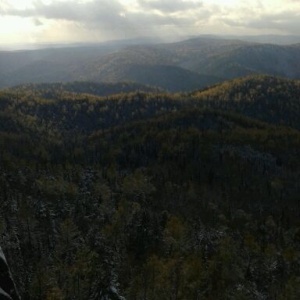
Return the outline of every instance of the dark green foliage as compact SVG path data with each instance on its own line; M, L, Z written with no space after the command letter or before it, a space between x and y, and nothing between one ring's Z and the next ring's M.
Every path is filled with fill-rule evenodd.
M299 115L300 111L300 84L299 80L288 80L280 78L267 76L252 76L229 81L204 90L195 92L190 94L194 99L200 100L205 107L224 109L228 111L235 111L256 119L264 120L271 123L288 125L300 129Z
M300 177L300 134L298 121L289 117L299 115L298 82L262 77L245 79L189 95L174 95L159 93L137 93L120 94L102 98L96 95L77 93L83 86L46 85L32 88L27 86L0 92L0 244L5 252L23 299L207 299L299 299L300 257L299 187ZM256 108L258 118L252 118ZM274 115L268 110L273 105ZM237 100L240 91L242 98Z

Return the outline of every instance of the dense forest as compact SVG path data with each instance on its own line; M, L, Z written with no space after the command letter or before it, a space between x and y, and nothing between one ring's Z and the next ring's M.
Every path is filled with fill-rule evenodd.
M75 299L164 300L232 299L300 300L300 81L266 76L253 76L230 81L194 92L171 94L160 90L131 83L110 85L87 82L25 85L0 90L0 241L22 299L47 300Z

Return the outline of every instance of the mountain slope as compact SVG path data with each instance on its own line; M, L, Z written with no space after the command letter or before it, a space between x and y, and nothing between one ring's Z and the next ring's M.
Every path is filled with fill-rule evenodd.
M88 94L96 96L103 97L124 93L143 92L153 93L158 92L162 92L162 90L154 87L148 86L133 82L118 82L114 83L102 82L76 81L74 82L62 83L49 83L33 84L21 85L5 90L8 92L18 93L24 95L29 94L33 94L42 98L49 99L57 99L64 94L68 93L79 94Z
M146 65L142 64L138 65L134 64L128 64L110 69L109 71L101 71L101 74L90 75L94 81L100 81L105 79L114 82L123 80L125 77L128 80L162 88L171 92L189 91L209 86L218 82L222 81L222 79L214 76L201 75L197 73L172 65Z
M257 45L247 45L220 55L215 55L199 63L194 65L193 70L206 74L228 78L234 78L251 74L266 74L291 78L300 78L300 45L282 46L263 44L264 45L259 44Z
M299 200L300 186L300 131L279 124L284 115L298 112L299 82L264 76L254 76L224 83L189 94L169 94L157 92L140 92L120 93L124 85L83 83L28 85L0 91L0 243L8 261L22 299L147 299L152 300L183 299L274 299L298 299L300 268L299 252L300 246ZM260 115L249 118L249 107ZM274 112L276 117L267 122ZM130 84L124 90L135 86ZM114 90L119 94L111 95ZM288 124L289 117L283 123Z
M0 52L0 87L27 83L84 81L108 81L113 82L133 80L142 84L153 85L171 91L186 91L190 89L197 89L224 80L252 74L267 74L292 78L300 78L300 49L299 45L284 46L265 44L258 44L234 40L201 37L175 43L150 45L142 45L115 47L96 46L90 47L77 47L57 49L49 49L30 51Z
M259 119L277 124L285 124L293 127L300 128L299 116L300 114L300 80L290 80L276 77L266 76L250 76L225 82L210 88L190 94L193 98L203 103L201 104L211 107L239 112L250 117Z
M0 105L3 116L11 116L12 112L22 111L24 118L28 115L37 119L39 123L48 122L53 126L58 126L59 130L66 128L72 129L79 128L90 131L94 129L106 128L113 125L120 125L132 120L138 120L150 117L163 112L195 107L231 111L237 112L249 117L274 124L280 124L300 128L299 116L300 112L300 86L299 81L267 76L251 76L226 82L191 93L173 95L154 88L133 83L122 83L116 84L83 82L30 85L20 86L0 92Z

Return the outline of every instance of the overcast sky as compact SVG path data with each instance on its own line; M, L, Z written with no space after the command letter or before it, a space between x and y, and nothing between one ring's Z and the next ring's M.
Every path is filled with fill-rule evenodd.
M300 35L300 0L159 0L13 0L0 0L0 36L1 44L22 43L48 43L100 41L152 36L167 37L206 34L230 34L243 35L271 34Z

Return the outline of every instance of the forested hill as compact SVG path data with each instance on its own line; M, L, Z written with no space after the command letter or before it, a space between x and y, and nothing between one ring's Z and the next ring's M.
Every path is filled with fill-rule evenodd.
M192 98L200 101L210 107L221 109L237 111L250 117L270 122L276 124L285 124L300 129L299 117L300 113L300 80L289 80L281 78L261 75L262 76L251 76L233 80L199 91L194 92L189 94Z
M124 93L141 92L156 93L164 91L159 88L128 81L126 82L119 82L115 83L103 82L75 81L76 82L60 83L51 83L29 84L22 85L16 86L8 90L22 97L27 96L32 97L37 97L47 99L54 99L58 100L62 97L66 97L67 93L71 98L71 94L85 94L102 97L120 94Z
M290 80L267 76L252 76L230 81L195 92L180 94L168 94L158 89L133 83L122 83L116 84L83 82L29 85L25 85L0 91L0 105L3 117L12 119L16 122L30 118L32 123L41 128L45 125L48 129L63 130L93 131L151 117L163 113L180 109L193 107L232 111L263 121L290 126L299 129L300 125L299 121L300 105L299 97L300 93L300 81Z
M0 91L0 241L22 299L119 299L179 300L214 299L300 299L300 217L299 213L300 173L300 142L299 121L292 116L299 115L299 81L257 76L233 81L196 92L181 94L168 94L161 91L132 91L126 93L116 84L116 94L111 94L112 86L92 83L52 84L25 86Z

